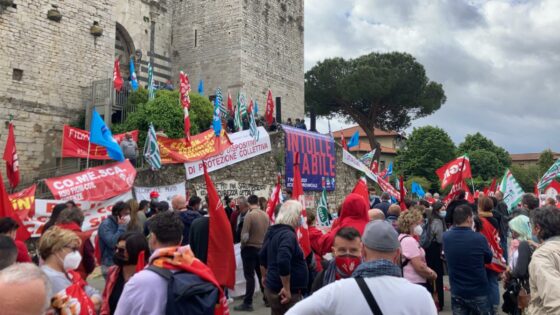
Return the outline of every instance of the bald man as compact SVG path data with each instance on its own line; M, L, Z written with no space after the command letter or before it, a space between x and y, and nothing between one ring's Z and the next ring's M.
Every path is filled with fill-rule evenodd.
M385 220L385 216L382 210L375 208L377 209L372 209L368 211L369 220L371 221L376 220Z
M20 263L9 267L0 271L0 296L1 314L20 315L42 315L48 309L51 294L51 290L49 281L47 277L38 267L31 263Z
M182 246L190 244L189 240L190 230L193 221L203 216L197 211L187 207L187 202L185 196L177 195L172 198L171 203L173 208L179 215L183 223L184 227L183 234L183 238L181 244Z
M176 195L172 198L171 203L173 210L178 211L182 211L186 210L187 206L187 202L185 196L181 195Z

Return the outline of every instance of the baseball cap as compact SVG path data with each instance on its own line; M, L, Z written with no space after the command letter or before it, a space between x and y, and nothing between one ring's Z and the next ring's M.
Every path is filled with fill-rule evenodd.
M400 243L398 240L398 235L393 226L389 222L382 220L375 220L368 223L365 228L362 237L362 241L364 246L372 250L383 252L391 252L396 250L400 247Z
M159 193L157 191L154 191L150 192L150 198L152 199L157 198L159 197Z

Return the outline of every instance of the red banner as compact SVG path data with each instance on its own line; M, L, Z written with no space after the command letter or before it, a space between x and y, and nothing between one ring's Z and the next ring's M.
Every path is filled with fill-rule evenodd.
M55 178L50 178L45 181L52 193L55 199L62 200L71 200L80 201L84 200L93 201L102 201L124 193L128 191L133 187L136 171L129 161L125 160L124 162L114 163L87 169L81 172Z
M441 188L443 189L451 184L455 184L463 179L471 178L471 168L469 159L466 155L455 159L449 162L435 171L441 181Z
M9 195L9 198L12 203L13 208L16 213L22 221L27 220L35 215L35 198L36 184L33 185L19 192Z
M66 125L64 124L62 146L62 157L88 158L89 131L84 130ZM105 148L92 143L90 147L90 153L89 158L95 160L108 160L110 159ZM112 136L119 143L123 140L126 133L118 134ZM129 131L134 141L138 142L138 130Z
M162 165L163 164L184 163L197 161L217 155L223 152L231 146L232 144L226 133L222 130L220 137L216 137L213 128L206 131L195 136L191 136L190 145L188 147L186 140L184 138L178 139L172 139L158 135L157 139L160 151Z
M398 201L400 201L400 195L399 191L394 188L391 184L380 176L377 177L377 182L378 184L384 192L387 192Z

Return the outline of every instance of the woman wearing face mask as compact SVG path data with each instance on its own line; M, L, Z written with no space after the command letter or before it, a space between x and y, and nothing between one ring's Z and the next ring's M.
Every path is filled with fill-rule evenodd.
M121 201L114 204L111 210L112 214L105 219L99 226L98 232L99 240L99 247L101 251L101 268L103 276L106 278L109 267L113 265L113 256L118 238L127 231L127 226L131 220L130 215L130 206L126 203Z
M129 232L120 236L118 240L113 258L115 265L109 268L107 279L103 293L103 300L100 315L105 315L114 314L125 284L137 271L142 270L147 263L150 256L150 252L147 240L141 232Z
M55 294L67 288L80 277L78 273L72 272L81 264L81 256L79 252L81 244L80 238L72 231L62 229L54 225L46 232L42 236L39 242L39 253L44 262L41 268L45 273L49 279L52 286L51 294ZM96 310L99 310L101 303L101 297L98 291L86 284L83 289L93 303Z
M437 276L435 283L436 287L432 289L437 293L438 299L438 308L439 310L443 309L444 303L444 288L443 284L444 268L442 257L443 234L445 230L445 225L444 220L446 215L446 211L443 203L439 201L433 202L431 214L428 217L428 225L430 228L430 245L425 249L426 253L426 259L428 267L429 267L436 272Z
M437 279L437 273L426 265L425 252L418 242L419 237L422 233L423 216L421 212L417 210L412 209L402 214L401 214L398 220L398 225L400 233L399 238L398 238L401 245L402 255L402 259L403 277L413 283L421 285L425 287L429 290L427 280L433 280Z

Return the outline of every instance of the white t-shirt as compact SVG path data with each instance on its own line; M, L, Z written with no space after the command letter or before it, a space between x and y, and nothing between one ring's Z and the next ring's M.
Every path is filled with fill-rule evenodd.
M433 299L426 288L412 283L405 279L389 276L382 276L378 277L365 278L365 281L383 313L389 315L438 315ZM322 288L309 297L296 304L287 313L287 315L313 315L342 314L371 314L370 308L355 279L350 278L336 281Z

